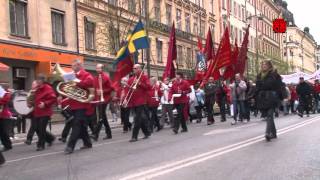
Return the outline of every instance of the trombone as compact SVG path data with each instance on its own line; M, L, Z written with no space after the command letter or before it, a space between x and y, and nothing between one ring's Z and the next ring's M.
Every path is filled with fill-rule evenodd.
M129 88L129 90L126 95L124 99L120 104L120 106L122 106L126 108L128 105L128 104L130 101L135 90L136 90L137 86L139 83L144 71L145 67L145 65L144 65L139 76L138 75L138 79L136 75L133 82Z

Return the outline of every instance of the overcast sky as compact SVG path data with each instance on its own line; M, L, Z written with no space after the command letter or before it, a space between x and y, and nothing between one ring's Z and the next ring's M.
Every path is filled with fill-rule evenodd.
M295 22L298 27L303 30L303 28L307 26L310 28L310 32L311 34L315 39L318 45L319 43L320 45L320 20L319 16L320 6L320 0L286 0L288 4L288 8L294 15Z

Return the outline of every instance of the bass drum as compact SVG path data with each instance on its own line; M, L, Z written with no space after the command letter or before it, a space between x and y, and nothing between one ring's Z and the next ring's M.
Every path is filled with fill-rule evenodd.
M17 91L13 94L12 105L13 103L13 108L17 114L22 115L26 115L30 114L33 110L33 108L29 108L27 104L27 99L28 93L24 91Z

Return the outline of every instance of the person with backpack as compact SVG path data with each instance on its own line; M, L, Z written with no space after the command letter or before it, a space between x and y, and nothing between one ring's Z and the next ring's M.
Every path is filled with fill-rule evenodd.
M310 107L311 105L313 91L311 86L307 83L305 82L303 77L300 77L299 79L299 83L296 88L297 93L299 98L298 113L299 116L302 117L304 112L305 110L308 118L309 117L309 113L311 109Z

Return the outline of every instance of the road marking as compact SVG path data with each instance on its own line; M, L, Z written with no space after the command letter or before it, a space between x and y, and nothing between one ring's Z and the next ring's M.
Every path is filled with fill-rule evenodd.
M212 130L202 135L204 135L205 136L214 135L230 132L239 131L239 129L233 128L232 129L228 128L229 129L218 129Z
M129 180L133 179L138 180L142 180L151 179L159 176L164 175L177 170L203 162L218 156L240 149L265 140L264 135L260 135L237 143L220 148L207 152L200 154L181 160L169 163L153 168L136 173L120 178L120 180ZM281 135L310 124L320 120L320 117L315 117L299 123L278 130L278 135Z

